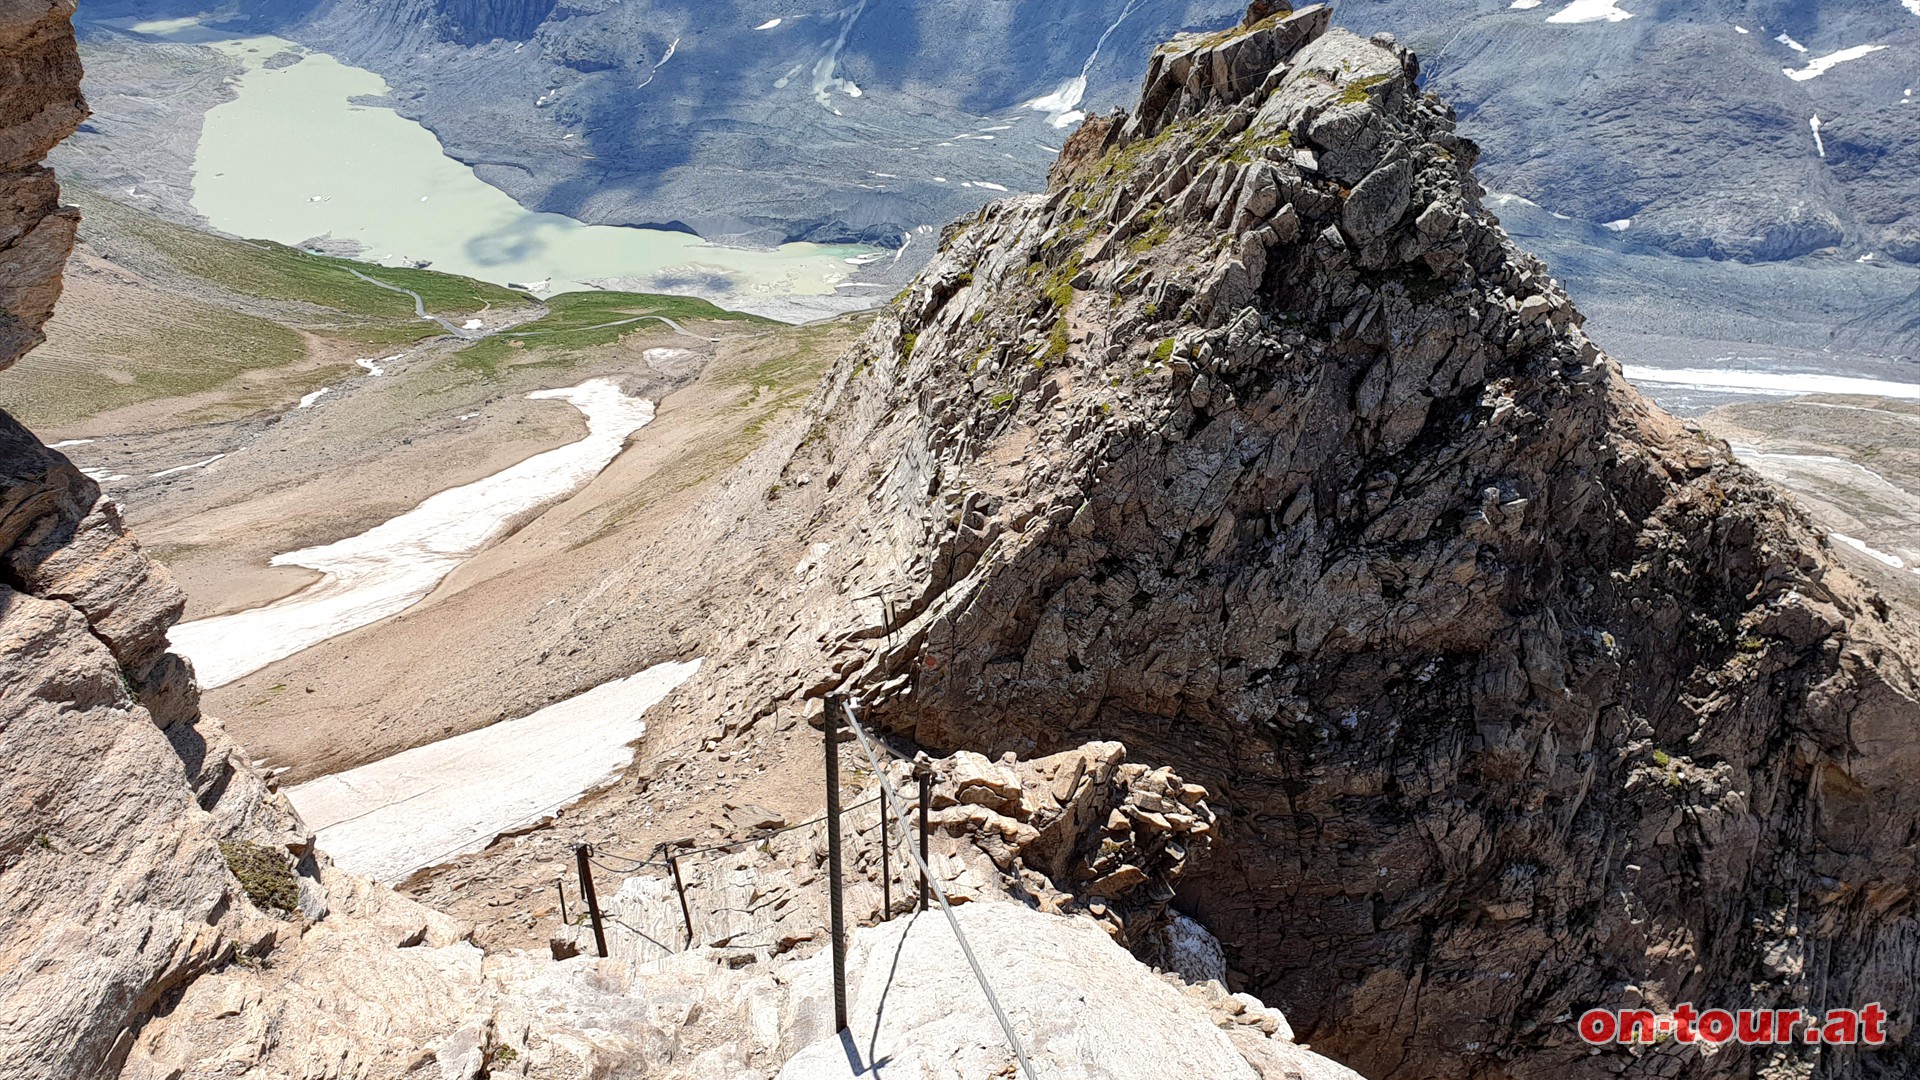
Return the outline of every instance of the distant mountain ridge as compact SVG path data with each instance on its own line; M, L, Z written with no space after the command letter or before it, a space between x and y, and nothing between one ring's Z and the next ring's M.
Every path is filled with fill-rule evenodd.
M896 244L910 227L949 220L998 194L968 183L1034 190L1062 136L1052 119L1131 101L1150 48L1179 30L1218 30L1242 14L1238 0L1066 0L1054 4L781 0L769 3L615 0L236 0L226 11L383 73L394 86L395 107L434 128L450 151L527 205L606 223L683 225L710 237L761 242L850 239ZM1920 106L1909 93L1920 81L1920 15L1901 0L1547 0L1543 3L1354 0L1336 18L1362 34L1389 30L1433 60L1425 84L1460 104L1463 130L1485 146L1488 183L1580 220L1613 226L1632 244L1684 256L1779 261L1835 246L1920 262ZM203 13L204 5L168 0L105 0L82 14L97 19Z

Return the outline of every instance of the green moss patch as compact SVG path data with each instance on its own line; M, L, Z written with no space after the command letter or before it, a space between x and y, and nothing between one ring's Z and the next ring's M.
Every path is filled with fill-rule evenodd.
M298 907L298 884L286 854L278 849L243 840L221 841L220 847L229 868L247 895L259 908L293 913Z

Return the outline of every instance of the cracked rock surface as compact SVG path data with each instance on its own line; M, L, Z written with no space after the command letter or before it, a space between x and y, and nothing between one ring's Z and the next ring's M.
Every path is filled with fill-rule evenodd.
M931 748L1029 756L1107 738L1213 792L1214 853L1181 879L1179 901L1225 942L1231 982L1272 1000L1316 1047L1372 1077L1886 1076L1915 1068L1914 1051L1643 1047L1591 1053L1570 1022L1588 1006L1884 1001L1904 1032L1920 1006L1911 899L1920 875L1906 838L1920 822L1914 628L1835 562L1805 515L1711 441L1631 391L1544 265L1512 245L1488 210L1448 106L1417 88L1418 60L1391 41L1332 30L1318 5L1221 34L1177 39L1155 55L1136 111L1091 119L1069 142L1047 193L1003 200L950 227L926 272L832 373L784 460L758 463L773 484L734 493L741 522L773 505L798 522L812 553L683 693L726 705L729 731L833 689L859 693L876 723Z

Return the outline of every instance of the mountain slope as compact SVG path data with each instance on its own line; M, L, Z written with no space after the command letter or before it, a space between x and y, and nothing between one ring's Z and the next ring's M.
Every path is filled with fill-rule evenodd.
M81 212L78 252L65 267L68 302L47 328L48 341L0 385L0 406L51 438L134 434L240 417L290 406L308 392L358 373L354 359L386 355L446 332L443 326L417 316L412 298L353 275L359 264L262 241L243 240L197 231L69 183L64 196ZM368 268L379 281L418 292L433 314L461 322L480 314L495 324L532 315L539 307L525 294L452 275L402 268Z
M232 3L243 24L283 33L383 73L396 88L395 107L429 125L455 155L528 205L609 223L683 223L710 237L898 240L902 231L972 210L983 198L966 180L1034 189L1061 134L1052 121L1072 107L1092 111L1123 102L1150 48L1174 30L1219 27L1244 7L1221 0L1131 0L1120 4L776 3L593 2L434 0L305 0L296 4ZM1898 0L1623 0L1619 3L1354 0L1341 15L1358 32L1391 31L1429 57L1428 85L1460 106L1466 131L1487 147L1486 182L1593 225L1616 224L1636 246L1686 256L1776 261L1835 246L1920 261L1920 223L1915 220L1914 89L1920 82L1920 18ZM87 18L199 16L206 9L170 0L100 0ZM118 67L138 65L123 34L98 30L98 49ZM172 58L183 79L196 61Z
M1566 293L1494 225L1447 107L1419 90L1410 53L1325 27L1325 9L1175 44L1156 52L1138 110L1089 122L1069 141L1048 193L999 202L953 227L912 291L835 370L786 460L765 460L738 529L769 512L799 523L811 553L763 614L741 614L681 703L721 702L727 732L834 688L859 693L882 724L929 747L1033 754L1108 737L1221 793L1224 845L1181 889L1182 902L1221 937L1243 984L1280 1002L1314 1045L1374 1078L1775 1075L1897 1076L1915 1065L1912 1049L1802 1051L1588 1048L1570 1020L1592 1005L1867 1003L1912 1016L1915 861L1903 841L1919 815L1914 629L1837 564L1803 514L1714 443L1646 404L1586 335Z

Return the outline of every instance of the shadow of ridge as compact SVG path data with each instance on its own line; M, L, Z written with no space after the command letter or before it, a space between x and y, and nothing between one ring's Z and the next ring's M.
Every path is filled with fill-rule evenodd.
M885 987L877 1007L870 1035L867 1053L872 1062L872 1071L870 1075L878 1076L888 1059L880 1057L876 1047L887 1004L887 999L891 992L900 966L900 961L908 939L923 912L917 911L907 917L908 924L898 940L886 980ZM857 1065L856 1050L849 1047L849 1060ZM845 1040L851 1044L850 1032L842 1034L849 1037ZM856 1066L855 1075L861 1075Z
M870 1070L862 1065L857 1043L850 1029L844 1029L837 1033L849 1065L849 1075L853 1077L877 1076L886 1063L884 1060L877 1060L873 1062Z

